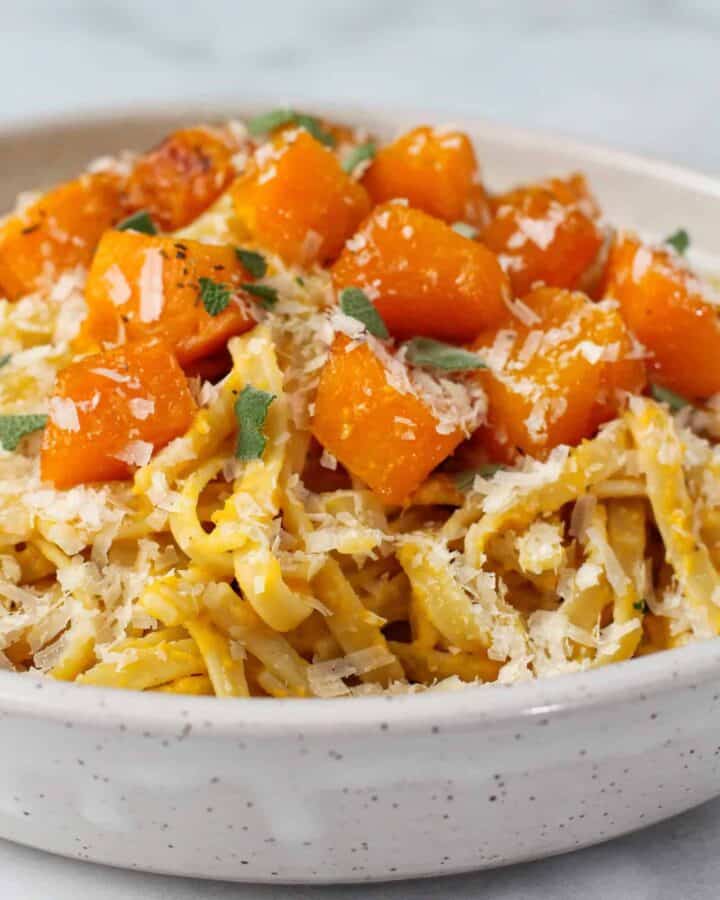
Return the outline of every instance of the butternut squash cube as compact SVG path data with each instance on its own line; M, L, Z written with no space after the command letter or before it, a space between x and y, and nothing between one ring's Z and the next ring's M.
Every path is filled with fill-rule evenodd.
M152 337L162 338L175 353L182 366L222 351L229 338L252 328L255 323L251 307L242 297L240 285L251 278L238 260L234 247L207 244L196 241L148 235L127 231L108 231L100 242L89 273L86 288L88 315L81 329L77 345L84 349ZM215 315L209 314L202 301L202 278L227 286L230 296L227 307Z
M153 452L185 432L190 426L195 406L184 375L171 351L159 340L147 340L93 355L71 364L59 373L50 403L50 417L44 433L41 454L41 473L44 480L52 482L57 488L68 488L81 483L127 479L136 466L145 464Z
M233 155L241 148L228 130L199 126L176 131L164 139L159 145L139 157L128 179L127 198L129 206L137 210L146 210L159 228L164 231L173 231L191 223L217 199L232 181L235 171L232 162Z
M452 453L463 437L459 429L450 433L441 433L438 429L438 421L427 404L418 396L400 391L390 382L385 365L367 344L350 345L346 337L338 335L331 349L330 357L322 370L316 399L312 430L317 440L353 474L364 481L388 504L401 504L440 462Z
M720 391L720 322L717 305L710 299L710 289L694 276L681 259L669 249L648 247L633 235L621 235L615 242L611 251L606 272L605 295L620 302L622 315L628 326L651 355L648 363L652 380L689 398L706 398Z
M339 254L346 240L369 211L370 201L364 188L344 171L334 153L301 129L294 129L280 134L271 142L260 147L242 175L235 182L231 188L237 217L257 244L280 255L287 264L307 265L331 261Z
M12 215L0 225L0 295L16 300L40 287L49 287L59 275L78 266L87 266L91 261L96 245L105 231L124 217L127 211L123 204L120 179L108 174L86 174L77 179L60 185L49 191L21 212Z
M390 202L375 208L347 245L332 269L333 282L337 290L352 286L362 289L374 303L392 335L399 339L420 335L447 341L469 341L484 329L496 325L508 316L509 283L494 254L482 245L459 234L440 220L400 203Z
M521 296L540 283L549 286L572 289L585 287L584 279L590 276L605 239L604 231L596 222L598 209L582 175L574 174L565 180L557 179L517 188L492 199L493 219L482 234L482 241L499 256L510 278L515 296Z
M362 181L375 204L398 198L406 198L410 205L450 224L457 221L462 221L482 229L489 220L489 204L479 177L478 165L472 145L467 135L459 131L422 126L412 130L380 149Z
M496 459L511 461L518 450L540 457L559 444L574 445L592 436L601 423L615 416L624 403L625 392L636 393L643 390L645 383L644 365L621 317L611 305L593 303L582 293L541 287L525 297L523 302L536 321L526 324L514 320L511 326L486 332L479 336L473 346L489 367L477 374L488 396L488 422L472 439L486 447Z

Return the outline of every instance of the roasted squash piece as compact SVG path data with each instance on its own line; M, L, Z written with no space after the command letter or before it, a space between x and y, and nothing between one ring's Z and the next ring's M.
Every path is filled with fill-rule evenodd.
M705 398L720 391L720 322L716 303L711 300L709 288L693 275L677 254L668 249L646 246L635 236L628 234L618 236L611 250L606 272L604 295L619 300L622 314L629 328L650 353L648 363L652 380L690 398Z
M238 260L234 247L207 244L196 241L146 235L128 231L108 231L100 242L89 273L86 288L88 314L78 339L78 348L89 349L154 336L162 339L173 349L183 367L221 351L230 337L250 329L255 323L251 307L241 296L240 285L251 278ZM202 300L202 278L228 286L231 296L225 309L211 316Z
M492 199L493 219L482 234L482 241L499 256L510 278L515 296L522 296L538 283L550 286L572 289L586 286L584 280L590 275L605 241L603 229L596 222L599 211L582 174L575 174L566 179L553 179L533 185L523 186L497 196Z
M406 198L409 205L450 223L462 221L482 229L489 220L489 204L479 177L478 165L472 145L467 135L460 131L422 126L412 130L379 150L362 181L373 201L378 204L395 198Z
M295 129L285 132L259 148L241 176L236 180L231 188L236 215L256 243L278 254L289 264L308 265L315 262L326 263L339 254L345 241L369 211L370 201L364 188L343 170L335 155L303 129Z
M96 246L103 232L124 217L127 211L123 205L120 178L107 173L85 174L77 179L60 185L46 193L23 210L7 218L0 226L0 295L16 300L39 287L48 286L62 273L75 267L89 264Z
M349 345L348 339L341 335L336 338L329 357L321 373L316 399L312 430L317 440L353 474L364 481L387 503L396 504L405 500L437 465L452 452L462 439L462 432L441 433L438 429L438 421L429 406L417 395L402 392L390 382L386 366L367 344Z
M509 283L495 256L482 245L459 234L443 222L420 211L394 201L376 207L345 247L332 269L333 282L338 291L350 286L362 288L372 300L393 336L400 339L421 335L449 341L469 341L485 328L496 325L508 316Z
M153 149L139 157L132 169L127 186L127 202L131 208L148 212L156 225L163 231L173 231L190 223L209 207L232 181L235 173L231 159L241 146L229 130L199 126L175 131Z
M635 393L642 391L645 385L644 363L621 317L611 304L591 302L583 293L541 287L525 297L523 303L529 312L526 325L514 320L511 326L486 332L479 336L473 346L489 367L477 374L488 396L488 423L473 437L473 442L488 449L491 457L510 462L518 450L540 457L559 444L574 445L593 435L600 424L616 415L624 401L624 392Z
M128 478L135 467L146 463L154 451L186 431L192 420L194 404L184 375L171 351L160 340L149 340L135 343L86 357L71 364L59 373L50 403L50 417L43 436L41 456L41 475L58 488L67 488L84 483Z

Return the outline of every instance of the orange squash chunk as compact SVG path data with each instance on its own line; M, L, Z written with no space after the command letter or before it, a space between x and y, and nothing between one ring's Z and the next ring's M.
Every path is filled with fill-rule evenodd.
M557 179L518 188L493 198L493 219L482 234L482 241L500 257L509 275L515 296L522 296L539 282L551 286L572 289L584 286L584 280L591 271L605 240L604 232L595 221L599 211L582 175L574 174L565 180Z
M515 321L508 328L489 331L479 336L473 346L490 368L476 373L488 395L488 423L472 439L486 447L495 459L511 461L518 449L538 457L560 444L574 445L591 436L602 422L614 417L623 404L624 392L635 393L642 391L645 385L644 365L621 317L611 305L593 303L582 293L541 287L525 297L523 302L536 318L532 325Z
M229 338L250 329L256 323L250 308L237 294L240 284L250 279L231 247L125 231L108 231L100 242L88 276L86 291L88 311L78 342L79 348L91 348L154 336L163 339L173 350L183 366L221 351ZM201 277L228 285L235 292L226 308L215 316L208 314L201 300Z
M385 366L366 343L348 349L349 340L339 335L332 346L330 356L321 373L316 399L312 430L317 440L353 474L364 481L387 503L398 504L405 500L437 465L453 451L463 438L460 430L444 435L437 430L438 422L428 405L415 395L403 393L389 383Z
M477 162L471 142L463 132L421 126L403 135L392 143L380 149L362 180L373 201L378 204L395 198L406 198L411 206L450 223L462 221L482 229L489 220L489 204L483 187L480 182Z
M206 127L196 127L175 131L154 148L140 157L135 164L128 180L127 195L128 204L134 209L148 211L156 225L163 231L174 231L192 222L214 202L231 182L235 174L232 162L233 154L239 150L239 144L228 131Z
M364 188L343 170L336 156L301 128L285 132L258 150L243 174L233 183L232 192L236 215L254 240L261 246L279 254L287 263L302 265L328 262L339 254L346 239L351 235L370 209L370 201Z
M0 294L14 301L40 287L49 286L58 275L79 265L84 266L89 264L96 246L103 232L124 217L127 212L122 203L120 181L114 176L104 173L85 175L52 189L22 211L9 217L0 227Z
M59 373L50 403L50 417L44 432L41 454L41 476L59 488L68 488L81 483L126 479L137 465L145 464L152 452L186 431L190 425L195 407L184 375L171 351L160 341L150 339L89 356L71 364Z
M633 235L621 235L612 247L606 272L605 296L618 300L627 325L650 353L649 365L652 380L690 398L704 398L720 391L720 323L717 307L710 302L707 289L688 269L678 256L668 249L648 247Z
M510 296L509 283L494 254L478 243L458 234L445 223L422 212L399 203L388 203L377 207L347 244L331 272L337 291L350 286L360 287L371 298L393 336L400 339L421 335L449 341L469 341L484 329L497 324L509 315L506 304Z

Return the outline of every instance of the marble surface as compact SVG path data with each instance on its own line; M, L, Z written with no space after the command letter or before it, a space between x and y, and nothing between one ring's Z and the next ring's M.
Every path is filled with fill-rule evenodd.
M2 40L0 118L17 120L47 113L164 98L230 97L264 95L288 99L341 99L450 108L504 121L567 132L687 162L711 170L720 171L720 80L717 76L717 49L720 38L719 0L525 0L353 0L276 0L272 2L137 0L0 0Z
M253 4L230 0L152 0L0 0L0 125L48 115L151 101L256 96L294 101L343 100L429 107L482 116L523 126L555 130L651 154L720 174L720 79L717 75L717 50L720 40L719 0L605 0L456 0L440 4L431 0L302 0ZM83 900L102 896L105 900L211 898L294 900L336 898L419 900L423 898L575 898L579 887L585 900L613 897L625 900L709 900L716 897L720 870L720 800L662 825L573 855L498 871L421 882L369 887L288 888L202 883L116 871L60 859L0 841L1 896Z
M354 885L321 887L246 885L173 878L121 871L60 858L0 841L1 897L58 900L204 900L404 900L573 900L580 896L585 900L715 900L720 876L720 859L716 850L720 833L720 801L714 801L671 821L600 846L538 862L479 873L409 882L405 881L364 886Z

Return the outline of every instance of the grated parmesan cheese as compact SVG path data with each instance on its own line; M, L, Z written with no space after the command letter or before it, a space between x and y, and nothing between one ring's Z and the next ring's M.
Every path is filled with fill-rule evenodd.
M158 248L150 248L144 251L145 257L139 278L139 292L140 296L139 311L140 321L147 323L156 321L160 318L164 305L163 270L163 258Z
M49 402L49 412L50 418L54 425L63 431L80 432L80 424L76 405L72 399L57 396L51 398Z
M109 296L112 303L116 306L122 306L130 299L132 292L130 286L118 264L114 264L107 269L103 276L109 287Z
M141 421L145 420L155 412L155 404L153 400L145 398L136 397L130 399L128 402L129 408L133 417Z
M153 453L153 444L140 440L135 440L129 442L121 451L115 454L115 458L132 466L136 466L141 467L147 465L151 458Z

